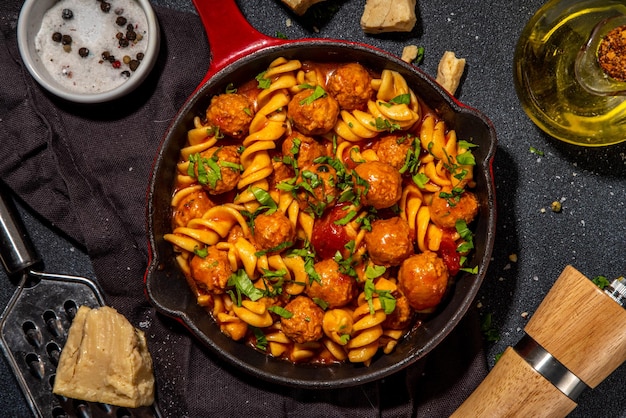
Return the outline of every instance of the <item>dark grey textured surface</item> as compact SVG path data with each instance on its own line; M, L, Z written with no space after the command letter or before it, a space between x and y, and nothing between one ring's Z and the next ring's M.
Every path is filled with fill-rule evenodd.
M434 75L440 55L447 49L467 59L466 74L457 95L461 101L484 112L495 125L499 141L494 167L498 206L498 230L492 264L478 300L481 312L493 314L493 321L501 337L498 342L489 345L489 362L507 346L516 343L523 334L523 328L565 265L571 264L588 277L599 275L615 277L626 273L626 143L608 148L588 149L561 143L544 134L530 122L519 105L513 86L512 73L513 52L518 36L526 22L543 3L539 0L519 0L418 1L418 22L412 34L366 36L360 28L359 22L365 0L328 0L336 5L336 13L330 18L297 18L276 0L248 1L239 2L246 17L256 29L272 37L281 32L290 38L323 37L358 41L380 47L399 55L406 44L424 45L426 53L421 69ZM90 276L89 257L26 212L28 228L49 271ZM626 366L622 365L617 371L595 389L584 392L572 417L626 417ZM0 416L29 416L29 411L4 360L0 364ZM193 12L190 0L153 0L155 4ZM0 290L0 306L5 306L15 286L1 285ZM554 200L562 201L563 211L556 214L549 209ZM532 146L545 154L541 157L529 151ZM198 34L199 40L204 42L204 34ZM510 260L510 255L516 255L516 262ZM0 280L7 282L3 271Z

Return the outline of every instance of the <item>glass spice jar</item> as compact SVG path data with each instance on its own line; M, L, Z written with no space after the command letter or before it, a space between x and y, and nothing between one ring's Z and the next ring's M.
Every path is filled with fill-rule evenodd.
M623 0L550 0L535 13L521 33L514 55L514 83L522 107L533 122L549 135L566 142L584 146L604 146L626 141L626 80L619 75L626 74L626 5Z

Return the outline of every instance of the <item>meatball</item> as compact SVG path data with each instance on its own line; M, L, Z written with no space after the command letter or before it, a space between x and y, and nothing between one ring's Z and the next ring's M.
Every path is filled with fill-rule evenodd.
M398 287L408 300L411 307L417 311L428 312L432 311L441 301L448 287L449 274L444 262L435 252L427 251L422 253L414 255L408 258L402 263L398 273Z
M387 267L400 265L402 261L410 256L414 253L413 242L411 235L411 231L407 221L399 217L393 217L393 218L374 221L371 226L371 231L365 234L364 239L370 258L373 263Z
M329 308L336 308L345 306L353 300L356 295L357 289L355 280L351 277L345 274L340 273L338 263L332 259L326 259L315 264L314 267L319 276L319 282L316 280L309 281L306 285L306 294L312 298L318 298L326 302Z
M206 119L210 125L219 128L220 132L237 139L243 139L248 133L250 124L253 118L253 106L246 96L234 93L223 94L213 97L209 106L206 112Z
M337 101L342 109L349 110L360 109L362 110L366 108L368 101L372 98L374 91L371 85L372 78L367 70L361 64L355 63L349 63L338 68L333 72L328 81L327 86L328 91Z
M402 293L395 295L396 305L394 311L388 315L383 323L383 327L391 329L400 330L404 329L411 324L414 312L411 307L408 300Z
M182 198L176 207L173 212L173 219L174 227L183 227L187 225L191 219L201 218L205 212L212 208L214 204L203 190L199 190L191 193Z
M381 162L386 163L399 170L403 167L408 153L412 148L414 141L414 137L410 135L402 135L390 134L383 137L375 144L373 148Z
M355 169L357 175L368 184L368 188L365 193L364 187L357 178L356 190L362 194L361 201L364 205L370 205L377 209L384 209L392 206L400 200L402 192L402 180L400 172L388 164L377 161L372 161L359 164Z
M475 194L468 191L464 191L459 195L454 195L450 188L445 188L439 193L435 193L433 197L430 209L431 220L437 225L443 228L455 228L456 220L463 220L468 224L474 220L478 213L479 205L478 200Z
M277 211L269 215L265 214L261 214L256 217L254 221L254 240L259 251L275 250L284 243L294 242L295 238L295 229L290 220L281 212ZM275 252L279 252L285 248L280 248Z
M296 195L302 210L309 208L320 215L327 206L334 203L339 194L337 187L337 180L336 170L331 166L327 164L314 164L313 166L300 172L297 182L300 190Z
M207 254L204 258L198 255L194 255L190 263L190 269L191 275L197 286L201 289L218 294L224 293L226 287L229 279L233 273L228 258L227 252L221 251L212 245L207 248Z
M303 169L311 166L316 158L326 155L326 147L312 138L294 131L284 141L282 145L282 154L285 156L296 157L297 168Z
M335 125L339 114L339 106L336 100L332 96L325 95L309 102L309 97L313 95L314 90L310 89L306 89L293 96L288 105L288 116L299 131L307 135L322 135L330 132Z
M198 180L209 194L216 195L231 191L236 188L240 178L240 156L237 146L233 145L217 147L210 148L200 154L201 158L196 162L195 171ZM218 174L210 163L211 159L216 162L220 169Z
M289 338L297 343L303 343L316 341L320 339L323 335L322 323L324 314L323 310L308 297L304 296L298 296L286 304L284 308L293 315L289 318L281 317L280 321L283 333Z

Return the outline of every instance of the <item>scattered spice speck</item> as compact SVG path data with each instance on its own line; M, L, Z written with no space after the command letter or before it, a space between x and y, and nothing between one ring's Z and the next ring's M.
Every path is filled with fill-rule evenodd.
M513 253L514 254L510 254L508 258L509 258L510 261L516 263L518 261L518 257L517 254Z
M551 204L551 208L552 212L557 213L561 212L562 208L562 206L561 202L557 201L553 201Z
M526 319L529 315L529 313L527 312L522 312L521 315L522 318Z

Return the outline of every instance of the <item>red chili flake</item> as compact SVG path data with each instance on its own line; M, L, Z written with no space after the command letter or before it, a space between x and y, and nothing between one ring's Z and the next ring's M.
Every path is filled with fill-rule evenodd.
M117 69L121 67L121 62L118 60L114 60L116 61L112 62L112 67Z

